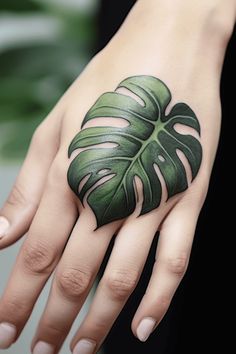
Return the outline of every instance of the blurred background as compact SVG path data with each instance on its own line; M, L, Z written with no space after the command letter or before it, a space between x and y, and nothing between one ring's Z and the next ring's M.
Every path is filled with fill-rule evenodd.
M117 29L135 1L131 0L0 0L0 205L4 201L10 190L21 164L34 129L53 107L59 98L78 75L94 53L104 46ZM165 318L155 333L145 345L139 342L132 334L130 328L132 317L145 291L152 268L158 234L154 240L152 249L139 284L112 329L102 348L102 354L119 354L123 351L138 354L177 354L206 352L225 351L230 339L228 332L229 327L225 313L231 312L230 291L231 282L225 275L232 266L231 261L235 256L230 256L230 250L234 251L233 240L234 228L234 217L230 217L230 204L233 188L229 188L229 180L234 185L234 175L232 171L234 131L231 127L234 116L235 91L230 88L235 86L236 38L234 33L228 49L222 75L221 91L223 123L220 143L208 196L199 221L188 271ZM50 281L39 299L36 308L19 341L4 353L13 354L29 352L28 347L46 302ZM22 241L0 253L0 296L3 290ZM63 348L62 353L69 354L69 340L86 312L92 297L93 291L73 327L72 333ZM100 277L109 255L109 251L100 272ZM231 157L231 163L227 163L227 157Z
M33 132L35 128L50 111L60 97L81 71L92 55L95 49L97 40L96 20L100 1L91 0L0 0L0 7L0 204L2 204L12 186L25 154ZM29 345L46 302L50 286L50 281L40 297L34 312L19 341L6 352L6 354L15 354L29 352ZM0 259L0 295L1 295L22 242L22 239L12 247L1 252ZM88 308L89 298L73 328L74 333ZM69 353L69 338L62 349L63 354Z
M99 1L95 0L1 0L0 5L0 128L0 159L9 161L22 159L26 151L31 135L35 128L55 104L58 99L80 72L91 56L96 38L95 19L98 9Z

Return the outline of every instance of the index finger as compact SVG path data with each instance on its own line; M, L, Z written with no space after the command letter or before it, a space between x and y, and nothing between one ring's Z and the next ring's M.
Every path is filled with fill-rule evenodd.
M71 201L71 191L67 188L59 190L50 184L46 188L39 208L32 224L27 238L22 247L7 286L0 303L0 324L8 325L8 332L4 334L4 338L1 338L1 331L0 334L0 348L6 348L18 337L30 315L39 294L58 261L77 217L77 208Z

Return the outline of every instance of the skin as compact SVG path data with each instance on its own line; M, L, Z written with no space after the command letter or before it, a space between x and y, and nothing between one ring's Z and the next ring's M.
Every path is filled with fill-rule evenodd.
M53 353L57 353L89 292L112 236L116 233L116 241L104 274L98 287L88 314L75 335L71 345L72 351L80 339L87 338L96 344L93 353L97 351L135 286L141 274L155 233L159 230L160 235L153 272L146 292L132 321L132 330L135 336L142 318L154 318L157 326L163 317L186 270L190 254L196 223L207 193L208 185L217 147L220 128L219 82L226 47L232 32L235 20L236 6L235 0L215 0L191 2L186 0L139 0L120 29L110 42L89 64L38 128L34 135L26 158L11 194L1 210L0 215L7 218L11 224L0 240L0 248L9 246L27 232L25 240L0 303L0 322L11 323L16 329L15 341L20 334L45 283L52 271L56 270L50 295L32 344L32 351L39 340L53 345ZM100 95L108 91L113 91L122 80L133 75L149 75L160 78L169 88L172 94L172 106L179 102L185 102L195 111L201 126L201 144L204 152L201 167L195 180L185 192L177 195L167 202L163 200L159 208L139 217L142 204L141 197L134 212L127 218L110 223L96 229L96 219L88 203L83 207L68 185L67 172L72 159L67 159L68 146L80 129L84 116ZM95 125L108 123L100 119ZM138 190L143 190L137 180Z

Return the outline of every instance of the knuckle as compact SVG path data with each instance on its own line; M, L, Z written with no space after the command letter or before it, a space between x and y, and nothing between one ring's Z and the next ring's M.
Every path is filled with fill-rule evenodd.
M86 270L80 269L82 268L68 268L61 272L62 273L57 276L57 283L59 288L63 294L64 295L68 298L77 298L81 296L87 292L92 277L90 273Z
M25 194L22 187L18 186L20 185L16 183L13 187L11 192L6 202L7 205L15 207L16 206L21 206L28 205L29 201Z
M161 312L166 312L170 305L171 299L169 296L165 295L159 295L156 302L158 307L159 308L163 311Z
M66 163L62 163L65 161L63 159L56 157L49 171L47 182L47 185L50 189L51 185L54 189L55 185L61 186L63 183L63 185L67 185L67 169L68 167Z
M185 274L187 267L188 263L188 259L187 256L182 256L178 257L171 257L166 260L166 264L168 271L180 277L181 277Z
M35 130L32 136L31 141L31 147L36 147L36 148L40 147L44 147L45 145L45 130L43 128L43 124L41 123Z
M9 298L3 299L0 311L2 320L6 318L7 322L8 321L10 320L13 324L20 320L25 316L30 313L30 308L28 303L20 301L18 297L19 296L12 296Z
M53 267L53 265L55 261L55 257L52 250L46 245L38 241L36 242L27 242L23 248L22 253L23 251L22 257L23 265L26 270L32 273L37 274L50 274Z
M111 296L117 300L123 301L124 300L132 293L136 286L138 281L138 273L136 272L120 270L118 271L112 271L109 275L105 276L104 281L104 282L106 286L109 290Z
M64 322L56 322L54 319L50 318L43 318L40 323L40 328L42 328L47 332L50 337L52 341L52 343L57 341L59 337L61 337L68 329L68 325L65 320Z
M200 203L203 203L205 200L208 192L209 186L209 178L208 176L204 178L203 182L199 191L199 199Z
M189 205L194 208L194 206L197 207L198 211L202 206L206 198L208 192L209 186L209 173L202 173L201 180L201 182L197 185L192 185L189 187L189 191L187 193L186 200L186 204Z

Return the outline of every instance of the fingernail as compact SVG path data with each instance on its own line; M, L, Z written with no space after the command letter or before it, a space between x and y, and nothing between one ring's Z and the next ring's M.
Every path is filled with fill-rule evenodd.
M17 331L15 326L8 323L1 323L0 326L0 349L6 349L14 342L16 335Z
M35 346L33 350L33 354L53 354L54 352L54 348L51 344L41 341L39 341Z
M9 221L4 217L2 216L0 216L0 239L4 237L6 232L10 225Z
M73 354L92 354L94 352L96 345L97 344L93 341L85 339L81 339L77 344L74 349L73 352Z
M156 321L152 318L144 318L140 323L137 329L137 336L140 341L145 342L148 338L154 329L155 325L156 325Z

